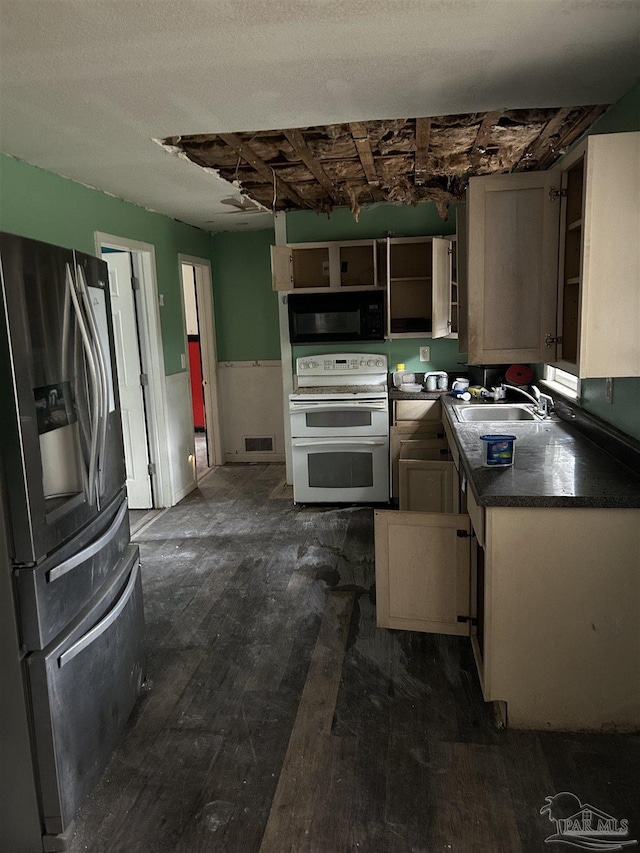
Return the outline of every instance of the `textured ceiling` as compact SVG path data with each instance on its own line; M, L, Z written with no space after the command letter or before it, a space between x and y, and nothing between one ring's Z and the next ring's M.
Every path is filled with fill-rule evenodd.
M6 153L184 221L212 230L264 227L271 222L270 214L244 215L222 201L233 188L184 159L172 156L152 141L181 134L236 133L254 129L311 127L413 116L440 116L498 110L614 103L637 81L638 0L351 0L347 3L329 0L180 0L0 0L0 149Z

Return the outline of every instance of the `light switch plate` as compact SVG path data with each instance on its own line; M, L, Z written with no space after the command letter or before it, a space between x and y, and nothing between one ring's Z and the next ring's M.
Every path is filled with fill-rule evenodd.
M181 353L180 356L182 369L186 369L187 365L186 361L186 357L185 353Z
M425 362L430 360L430 346L421 346L419 354L419 360Z

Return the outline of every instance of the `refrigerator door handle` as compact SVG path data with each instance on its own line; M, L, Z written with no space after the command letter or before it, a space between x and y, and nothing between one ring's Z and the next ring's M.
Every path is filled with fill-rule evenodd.
M127 503L125 499L108 529L100 536L84 548L49 571L47 577L48 582L54 581L67 573L96 554L114 538L127 511Z
M66 276L67 284L86 356L86 361L92 388L91 399L90 428L91 432L88 471L88 488L87 501L92 506L95 501L95 487L98 445L98 432L97 425L99 413L98 379L96 365L87 326L78 297L70 265L67 264Z
M99 439L97 455L97 468L96 472L98 480L96 487L98 507L100 503L100 494L104 486L104 475L106 468L106 462L105 457L106 451L107 428L109 405L109 394L106 363L98 328L88 289L84 270L80 265L76 264L77 271L90 332L97 361L100 393Z
M100 636L115 622L126 606L133 593L137 579L140 565L139 560L136 560L131 572L128 582L121 596L114 606L107 614L104 618L78 640L66 651L59 657L58 664L60 668L67 664L83 650L93 643Z

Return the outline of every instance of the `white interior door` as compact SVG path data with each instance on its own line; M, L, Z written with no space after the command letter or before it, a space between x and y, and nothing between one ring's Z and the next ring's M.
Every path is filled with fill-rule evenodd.
M132 281L131 254L126 251L115 251L110 249L102 251L102 256L108 265L121 410L129 507L133 509L144 509L153 507L149 461L148 438L141 375L140 353Z

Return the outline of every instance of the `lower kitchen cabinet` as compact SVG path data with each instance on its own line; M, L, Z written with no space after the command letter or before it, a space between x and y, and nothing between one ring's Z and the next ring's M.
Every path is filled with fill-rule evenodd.
M396 501L400 495L399 466L400 460L422 460L445 461L449 459L449 447L445 437L442 416L442 408L440 400L412 400L393 400L392 405L392 425L390 429L391 496Z
M470 601L470 524L468 516L451 514L402 512L381 510L375 512L375 544L377 623L379 627L462 635L469 635Z
M460 467L460 491L455 462L399 459L401 510L375 511L375 539L377 622L379 627L470 636L484 698L497 704L508 726L525 729L635 731L640 728L640 509L552 506L479 506ZM442 478L448 465L455 483L453 504L446 491L419 478ZM459 461L459 451L445 415L453 458Z
M640 511L636 509L490 507L484 510L485 543L484 554L484 642L480 673L485 699L506 702L509 726L525 728L585 730L637 730L640 726L640 644L638 630L640 611Z
M399 458L399 510L404 511L453 513L458 512L458 476L453 462L418 458ZM422 444L422 442L407 442L407 444Z

